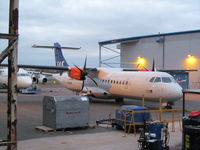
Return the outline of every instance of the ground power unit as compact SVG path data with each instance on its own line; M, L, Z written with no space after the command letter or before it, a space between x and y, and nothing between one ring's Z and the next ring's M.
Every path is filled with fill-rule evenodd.
M68 128L85 127L89 126L89 101L88 97L84 96L72 95L69 95L65 96L45 96L43 100L43 125L49 127L56 129L64 128Z

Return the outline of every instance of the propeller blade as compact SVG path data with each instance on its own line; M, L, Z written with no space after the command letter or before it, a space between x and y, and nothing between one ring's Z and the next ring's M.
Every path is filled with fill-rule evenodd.
M152 70L153 71L155 71L155 63L153 58Z
M83 70L78 67L79 66L74 65L81 73L81 80L83 81L82 85L81 90L82 91L84 87L86 76L93 81L96 86L98 86L97 82L91 77L88 75L90 71L91 71L94 69L86 70L87 60L87 56L86 54L86 58L85 58Z
M145 67L143 66L146 71L150 71Z
M95 84L97 86L99 85L97 83L92 77L88 76L87 77L92 80Z
M82 71L77 65L74 65L81 73Z
M82 87L81 88L81 92L83 90L84 86L84 81L86 80L83 80Z
M84 61L84 66L83 70L87 69L86 68L87 60L87 56L86 54L85 63Z
M86 73L85 71L80 69L78 66L74 65L81 73L81 80L85 80L85 76L87 75L87 71Z

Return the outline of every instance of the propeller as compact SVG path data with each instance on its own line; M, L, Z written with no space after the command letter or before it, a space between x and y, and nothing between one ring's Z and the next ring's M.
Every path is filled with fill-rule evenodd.
M153 71L155 71L155 63L153 58L152 70Z
M145 71L149 71L146 67L142 65L142 67L143 67ZM137 66L138 69L141 64L138 63Z
M155 67L155 63L153 58L152 70L152 71L156 71Z
M82 83L81 92L83 90L85 82L86 76L93 81L96 86L98 86L97 82L90 76L89 77L89 72L92 70L88 70L86 69L87 59L87 55L84 62L84 66L83 69L80 69L78 66L74 65L81 73L81 77L80 80L83 80L83 85Z

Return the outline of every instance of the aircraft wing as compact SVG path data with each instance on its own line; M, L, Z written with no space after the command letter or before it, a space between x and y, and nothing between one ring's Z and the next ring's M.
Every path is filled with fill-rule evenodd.
M165 72L185 72L198 71L197 69L159 69L156 71ZM123 68L123 71L152 71L150 70L143 69L131 68Z
M185 72L198 71L197 69L160 69L157 71L166 72Z
M145 69L132 68L124 68L121 70L126 71L149 71Z
M73 70L74 67L70 68L72 67L58 66L48 66L32 65L26 65L18 64L18 68L22 68L30 70L31 68L32 70L30 71L37 72L41 72L39 73L44 72L41 74L48 75L46 74L51 75L53 73L59 73L67 71ZM96 68L85 68L86 71L91 74L96 74L98 71L98 69ZM8 64L0 64L0 66L4 67L8 67ZM43 73L46 72L48 73Z
M60 70L63 71L61 70L68 71L70 70L70 67L60 66L48 66L34 65L28 65L18 64L18 68L26 68L35 69L39 69L54 70ZM86 68L87 71L98 71L98 69L96 68ZM0 64L0 66L4 67L8 67L8 64Z
M19 68L26 68L35 69L48 70L52 70L63 71L67 71L71 69L69 67L65 67L61 66L63 67L55 66L46 66L32 65L23 65L19 64L18 67ZM8 67L8 64L0 64L0 66L4 67Z

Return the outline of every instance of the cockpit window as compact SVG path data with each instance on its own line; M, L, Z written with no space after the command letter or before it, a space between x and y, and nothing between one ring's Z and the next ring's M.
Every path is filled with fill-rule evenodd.
M171 81L175 83L176 83L176 80L172 77L170 77Z
M161 78L160 77L156 77L155 81L153 82L161 82Z
M168 77L162 77L162 82L164 83L168 83L172 82L170 78Z
M149 81L149 82L153 82L155 78L156 77L152 77Z

